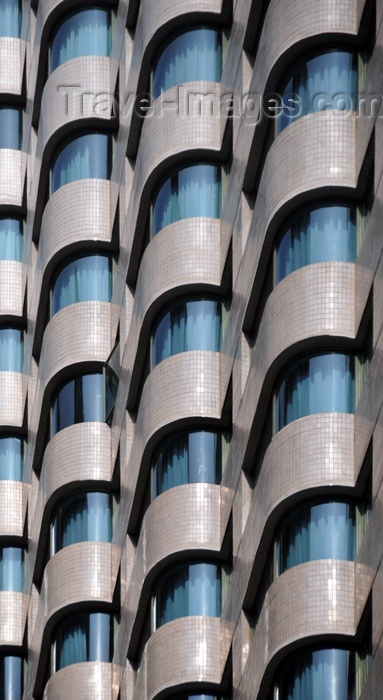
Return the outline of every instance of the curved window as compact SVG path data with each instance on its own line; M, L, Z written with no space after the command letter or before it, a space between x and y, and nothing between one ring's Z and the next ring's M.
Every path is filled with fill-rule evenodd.
M20 0L2 0L0 4L0 36L4 36L17 38L20 36L21 26L21 7Z
M100 422L104 421L104 387L103 374L101 372L78 375L65 383L58 391L53 401L51 418L52 424L52 436L61 430L73 424L91 421Z
M110 542L112 537L112 496L106 493L98 492L91 492L87 493L79 493L66 499L59 507L53 520L51 533L52 539L52 555L67 546L78 542L89 541Z
M50 65L51 72L60 65L69 60L77 57L94 55L101 56L109 56L111 47L111 35L110 12L100 8L88 8L80 11L64 19L60 26L55 33L51 42Z
M209 693L187 693L185 694L178 694L168 699L171 700L225 700L226 696L218 695L213 695Z
M24 554L23 549L15 547L0 547L0 591L10 591L21 592L23 588L24 578Z
M359 505L353 502L330 501L303 505L290 512L282 522L276 538L276 572L277 576L294 566L313 560L328 559L354 560L363 536L366 521L365 517L366 511L364 504Z
M2 656L0 658L0 696L1 700L21 700L23 693L23 659L18 656Z
M25 444L24 440L15 436L8 436L6 437L0 437L0 480L8 480L21 481L22 477L24 458L24 450Z
M202 217L219 218L221 214L221 189L222 169L220 165L201 163L187 166L178 170L162 184L155 197L152 209L152 232L153 236L166 226L182 219L193 217Z
M164 440L156 451L152 464L152 488L153 498L175 486L192 483L205 483L220 484L225 459L227 442L223 434L215 431L203 430L182 433Z
M0 107L0 149L14 149L18 150L21 148L22 134L22 113L20 109L12 107Z
M338 648L326 648L322 649L309 650L296 654L285 663L280 672L274 690L273 700L358 700L362 691L367 675L371 657L365 652L360 653Z
M181 617L198 615L211 616L220 616L222 607L222 566L218 564L204 563L192 563L175 566L171 571L165 573L158 582L154 599L154 625L155 629L168 622Z
M112 158L112 136L109 134L95 133L89 133L78 137L66 144L57 155L52 168L51 179L51 193L53 193L62 186L74 181L91 178L106 179L110 178Z
M21 220L16 218L0 216L0 260L8 260L21 261L22 257L23 241L23 225Z
M22 372L23 366L23 355L24 351L23 346L23 340L24 334L22 330L17 328L0 328L0 371L5 371Z
M277 432L289 423L304 416L318 413L329 412L353 413L355 405L355 357L337 352L329 352L318 355L314 355L301 359L292 365L286 372L276 393L275 420Z
M110 614L103 612L92 612L88 613L76 614L61 622L55 634L52 649L52 674L71 664L92 661L111 662L113 653L113 618Z
M52 294L52 316L61 309L71 304L87 301L103 301L110 302L112 293L112 258L105 254L93 254L80 257L66 264L57 275L53 285Z
M356 206L347 205L333 205L320 207L299 214L291 219L278 243L276 250L276 284L296 270L310 264L330 261L349 262L355 262L356 256L357 231L356 222Z
M174 304L162 317L156 324L153 332L152 351L152 368L168 357L186 351L198 350L219 351L221 346L222 324L222 302L209 299L197 299Z
M281 97L281 111L277 120L277 129L278 133L295 120L310 113L327 110L340 110L348 112L354 109L355 100L358 90L358 56L355 52L336 50L330 50L298 65L291 72L289 77L280 93Z
M201 27L185 32L174 39L163 49L153 71L153 90L155 99L163 92L174 86L191 81L205 81L220 82L222 72L222 32L211 28Z

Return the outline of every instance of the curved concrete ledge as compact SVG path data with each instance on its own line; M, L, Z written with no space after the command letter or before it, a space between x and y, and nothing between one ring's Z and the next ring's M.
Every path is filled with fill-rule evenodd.
M119 564L120 556L119 548L107 542L86 541L77 543L64 548L50 559L45 569L41 596L45 609L45 624L58 611L65 608L67 613L73 605L83 601L97 603L106 602L111 603L113 598L114 586ZM66 583L63 587L63 579Z
M21 95L22 91L22 82L25 51L25 42L18 38L0 36L0 92L10 94Z
M23 203L24 182L26 170L27 154L19 150L13 149L3 149L0 149L0 205L14 206L21 207Z
M240 545L237 560L242 563L234 568L224 612L225 617L235 622L240 614L240 601L244 601L246 607L252 606L259 582L259 571L263 569L272 544L275 527L284 512L296 503L319 493L331 495L354 488L357 478L354 451L355 418L353 414L326 413L307 416L291 423L275 435L266 452L262 465Z
M99 662L85 662L83 663L73 664L62 669L52 676L49 680L44 691L43 700L62 700L67 697L73 700L111 700L115 700L116 696L115 685L115 679L119 677L120 672L119 669L111 664Z
M197 483L175 487L162 494L152 502L145 514L142 526L134 563L129 565L132 573L128 586L125 605L128 613L124 634L129 640L129 645L135 646L142 624L146 607L149 601L153 582L160 569L178 558L182 559L198 552L220 552L231 510L232 494L230 490L213 484ZM138 628L133 631L135 624Z
M29 602L29 596L22 593L10 591L0 591L0 645L22 646L25 631L25 627Z
M133 700L151 700L162 691L177 687L180 691L183 684L192 683L211 683L218 687L222 681L222 677L230 648L232 631L229 624L224 619L199 616L181 618L168 623L157 630L150 638L145 647L133 695ZM166 648L166 664L163 653Z
M0 315L9 315L22 317L23 313L24 291L24 279L23 266L21 262L10 260L0 260Z
M354 615L356 579L354 562L335 560L320 560L306 563L295 567L286 572L270 586L264 602L240 685L240 694L248 698L247 691L251 688L251 697L264 697L272 677L283 657L299 644L307 648L308 644L323 641L328 644L337 644L341 638L351 638L355 635L358 622ZM370 590L368 584L363 592L366 601Z
M128 404L134 403L143 364L151 326L157 312L168 301L173 297L199 290L220 289L222 262L221 258L222 238L231 235L224 223L219 219L195 217L178 221L164 228L151 240L143 256L140 266L129 333L123 365L131 375Z
M72 122L76 122L76 127L81 127L81 122L85 120L86 127L91 128L94 120L102 128L102 119L110 120L111 112L105 109L105 103L99 108L95 102L96 95L114 95L114 87L111 83L111 58L100 56L84 56L67 61L55 69L46 81L42 97L41 114L41 134L39 128L40 149L44 152L49 142L55 133L55 143L65 134L73 130ZM54 144L50 143L48 148L51 154Z
M23 537L28 499L30 490L30 485L22 482L8 480L0 481L0 536L12 536Z
M45 330L40 361L41 371L39 377L44 389L52 378L62 370L75 364L91 361L98 362L105 362L112 349L110 328L111 320L111 304L107 302L89 301L76 303L63 308L52 317Z
M196 108L196 114L191 109L191 115L182 115L182 104L176 109L161 108L162 102L178 105L183 98L179 95L180 86L170 89L156 100L153 116L144 121L139 147L127 214L127 246L131 257L128 270L128 280L136 278L139 252L142 244L142 228L145 224L153 187L158 181L162 174L178 161L181 153L183 165L187 158L206 157L215 159L220 158L226 119L220 112L211 114L208 108L202 107L202 115ZM211 94L216 105L220 105L220 94L224 91L220 83L198 82L185 83L182 87L186 99L192 94L202 95Z
M26 388L28 378L21 373L15 372L0 372L0 394L1 398L0 407L0 425L9 426L21 427L23 423L25 402Z

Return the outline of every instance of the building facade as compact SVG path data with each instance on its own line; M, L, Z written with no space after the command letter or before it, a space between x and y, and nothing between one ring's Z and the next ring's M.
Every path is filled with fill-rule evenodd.
M80 3L75 0L1 0L0 9L0 695L3 700L189 700L379 700L383 694L383 537L382 201L383 0L123 0Z

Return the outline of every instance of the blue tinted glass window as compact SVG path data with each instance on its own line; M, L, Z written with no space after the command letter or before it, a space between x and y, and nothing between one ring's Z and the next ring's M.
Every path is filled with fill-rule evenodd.
M52 666L55 672L71 664L92 661L111 662L113 651L112 624L113 619L108 613L100 612L78 614L60 623L59 627L56 633L52 650L53 658Z
M0 656L0 694L1 700L22 700L23 690L23 660L18 656Z
M309 60L293 70L291 75L280 92L282 100L282 109L277 122L278 134L293 121L310 113L331 109L345 109L349 112L354 109L358 88L358 56L352 52L332 50Z
M13 547L2 547L0 550L0 591L9 591L22 592L24 581L24 553L21 548Z
M110 301L112 292L112 260L109 255L99 254L94 254L87 256L83 256L70 262L59 272L54 283L52 293L52 316L61 309L71 304L86 301Z
M303 506L290 512L281 525L277 539L278 558L277 565L277 573L279 574L292 567L308 561L327 559L355 560L356 551L356 507L355 503L332 501Z
M23 225L21 219L0 216L0 260L8 260L21 261L22 257L23 243Z
M22 132L22 113L20 109L11 107L0 107L0 149L14 149L18 150L21 148Z
M160 188L155 198L152 210L152 236L166 226L176 221L191 217L202 217L219 218L221 214L221 165L206 164L194 164L181 169L173 174Z
M24 459L24 440L15 436L9 436L5 437L0 437L0 480L13 480L18 481L22 480L22 476Z
M5 371L22 372L24 351L23 346L23 338L24 334L22 330L17 328L0 328L0 371Z
M110 12L106 10L98 8L88 8L80 11L66 18L54 35L51 45L50 64L51 71L55 70L58 66L69 60L77 57L94 55L101 56L109 56L111 47L111 35Z
M223 437L221 433L206 430L202 431L194 431L177 435L165 440L155 454L153 462L153 498L175 486L191 483L211 483L216 484L220 483L222 471L222 443Z
M327 412L334 412L353 413L355 404L355 389L354 385L355 373L355 357L335 352L329 352L322 354L305 358L295 364L285 373L285 377L280 384L276 394L276 431L280 430L286 425L292 421L311 414Z
M155 599L156 627L181 617L197 615L220 616L222 605L222 569L220 565L211 563L192 563L185 565L178 566L161 578L157 586Z
M20 36L21 26L21 7L20 0L1 0L0 7L0 36L4 36L17 38Z
M52 435L69 426L78 423L92 421L104 421L103 373L90 373L83 375L78 375L64 384L57 393L52 406Z
M53 554L67 546L78 542L89 541L110 542L112 535L112 498L110 494L99 492L77 494L65 500L59 507L52 526L52 548Z
M96 133L82 135L71 141L61 149L54 162L52 170L51 183L51 193L55 192L59 188L73 181L90 178L109 179L111 171L112 151L112 139L111 135Z
M202 299L184 302L174 307L166 313L157 324L153 333L152 356L152 368L168 357L181 352L196 350L220 351L221 341L222 303L217 301Z
M315 263L331 261L348 262L355 262L356 254L356 206L349 206L335 205L333 206L324 206L298 215L292 219L277 246L276 261L276 283L280 282L287 275L304 266Z
M220 82L222 72L222 36L220 31L208 28L200 27L186 32L172 40L162 52L156 64L153 74L153 89L155 98L173 86L192 81L205 81Z

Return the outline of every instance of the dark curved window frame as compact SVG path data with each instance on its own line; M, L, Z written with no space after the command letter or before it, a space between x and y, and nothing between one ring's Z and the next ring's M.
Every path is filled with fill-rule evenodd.
M321 349L300 355L291 362L286 365L280 372L274 387L273 396L273 437L284 428L295 421L308 416L318 414L313 412L304 413L298 417L286 421L282 426L278 417L278 410L279 393L284 382L289 380L296 371L306 362L312 359L333 354L348 357L354 360L353 375L353 407L351 411L347 411L347 413L354 413L365 378L365 367L368 366L369 357L362 352L356 350L353 352L348 349L337 347L330 347ZM337 413L338 411L325 410L318 413Z
M94 128L96 129L79 129L63 138L56 147L50 160L49 171L49 196L52 196L63 187L74 182L79 182L83 179L103 179L110 181L111 174L112 170L115 145L115 131L111 129ZM57 188L53 189L52 180L53 182L53 171L56 164L57 160L67 146L78 139L85 136L92 136L95 135L109 136L107 146L107 161L106 165L107 177L105 178L92 177L88 178L77 178L70 180L63 185L59 185Z
M365 497L359 498L354 498L338 496L330 496L326 498L321 497L304 500L287 512L280 520L275 530L274 536L273 555L273 579L275 580L289 570L300 564L319 560L312 557L307 557L303 556L302 561L289 565L283 565L283 558L282 551L285 545L283 540L286 536L286 528L290 525L294 525L294 522L298 522L298 518L311 508L318 506L336 504L351 506L354 510L353 518L354 538L354 550L352 558L347 558L348 561L354 561L366 531L370 513L370 505ZM320 557L326 559L331 557Z
M359 47L348 42L344 43L340 42L337 44L332 44L329 46L319 46L305 52L291 63L284 72L282 77L278 84L277 93L283 105L279 102L279 108L282 107L282 110L275 119L274 137L276 138L290 125L301 118L310 114L317 113L321 113L328 110L311 110L304 114L298 115L286 124L281 127L281 116L285 107L283 99L288 84L297 74L303 67L313 60L332 53L345 53L352 54L356 63L355 67L356 71L357 88L356 93L353 97L357 99L359 93L363 85L366 63L365 52ZM351 112L356 113L356 109L352 110L346 109L346 113ZM337 92L333 97L337 95L341 95L346 93ZM291 95L296 94L292 88L292 92L286 94Z
M354 209L355 219L355 258L352 262L356 262L367 219L368 213L367 207L363 201L357 201L339 197L335 198L326 198L298 208L288 215L278 230L274 240L273 249L273 289L291 274L316 262L309 262L299 266L279 279L277 270L278 266L278 251L283 240L292 226L308 215L319 210L338 207ZM330 260L324 260L321 262L345 262L332 259Z
M219 180L220 197L219 208L219 217L208 217L216 219L221 217L223 204L225 200L227 189L229 170L229 166L227 161L222 161L212 158L202 158L198 159L194 158L184 162L182 165L176 165L166 171L159 179L155 185L152 192L150 208L150 220L149 224L150 234L150 240L156 237L165 227L186 219L183 217L178 218L154 232L154 210L157 198L165 184L170 181L181 172L190 168L197 166L211 166L216 168L220 171ZM205 216L202 214L186 218L196 218Z
M76 303L83 303L83 300L74 301L64 305L55 311L53 311L53 305L54 289L61 274L68 266L81 259L97 256L98 257L109 258L110 288L110 295L109 304L111 300L113 291L113 284L116 265L115 255L108 250L104 249L88 249L90 250L85 250L78 254L74 254L61 261L54 271L51 279L50 288L50 319L60 311L68 306L71 306ZM89 299L85 301L98 301L93 299Z
M153 322L150 334L150 372L163 361L167 359L183 352L193 352L193 350L182 350L178 352L172 353L154 364L154 359L153 346L156 333L160 324L168 314L185 304L192 302L212 302L220 306L220 348L217 350L205 350L208 352L220 352L225 330L225 325L228 308L228 304L227 297L222 297L209 293L205 293L181 296L164 305L158 312ZM198 349L195 351L205 351Z
M56 505L52 514L50 522L50 557L52 557L60 551L68 546L82 542L111 542L113 536L116 495L112 492L93 488L91 489L84 489L71 494L59 501ZM63 532L63 528L65 525L65 511L71 504L80 504L80 500L95 494L99 494L106 496L109 501L108 506L110 513L110 537L106 539L98 539L94 537L80 537L74 541L67 544L62 544Z
M209 426L203 426L181 430L171 434L162 439L153 452L151 460L151 467L150 488L151 502L167 491L179 485L185 485L193 483L206 483L219 485L226 466L227 455L230 443L230 438L229 431L221 428ZM196 479L190 480L190 472L189 455L188 458L188 480L164 488L159 486L161 479L161 467L156 464L161 458L162 453L178 441L193 434L197 434L201 433L207 433L217 436L216 448L218 453L217 459L220 463L214 467L215 477L215 481L199 480Z
M91 5L84 5L82 9L76 9L66 12L58 18L57 24L55 24L50 34L49 41L48 62L49 60L49 75L52 75L55 70L69 61L78 58L90 56L97 56L104 57L106 54L92 53L93 54L83 53L77 55L72 58L59 63L52 69L52 45L58 33L68 20L81 13L91 10L100 10L106 12L109 17L108 28L107 26L108 38L108 48L109 52L106 57L110 57L112 48L113 11L113 8L109 5L96 3Z
M220 592L221 596L220 605L220 614L213 617L218 617L222 614L222 610L226 597L229 580L229 567L227 563L218 559L204 558L198 558L179 561L163 570L158 576L155 581L152 589L151 600L151 632L152 634L161 627L169 622L194 615L188 614L176 615L169 620L162 622L159 620L160 614L158 607L160 603L158 600L160 588L165 584L168 579L178 572L180 572L187 567L195 565L211 565L216 567L219 572ZM202 612L198 616L204 616Z
M226 49L228 41L228 29L226 25L212 22L194 22L168 34L156 49L152 63L150 75L150 91L155 100L168 90L176 87L185 83L176 83L155 96L154 81L154 76L160 60L164 53L175 40L182 36L197 30L211 30L216 31L218 35L220 34L221 63L220 70L221 77L219 82L222 82L222 75L225 63L226 55ZM192 81L198 83L198 78ZM202 77L200 80L205 81Z

